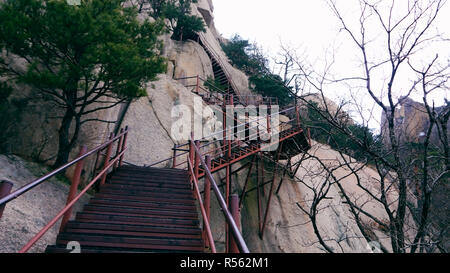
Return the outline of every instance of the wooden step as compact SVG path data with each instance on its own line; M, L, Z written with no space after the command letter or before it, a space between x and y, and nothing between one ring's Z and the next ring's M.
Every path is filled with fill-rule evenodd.
M90 220L94 222L97 221L123 222L134 223L138 224L142 223L165 224L169 226L198 226L200 222L196 219L188 219L166 218L162 218L146 216L124 215L119 215L99 213L87 212L81 212L77 214L75 220Z
M191 211L195 210L195 207L186 205L180 205L167 203L157 202L147 202L131 201L121 200L107 199L94 197L90 200L89 204L93 204L94 205L98 204L107 205L121 206L132 207L136 207L156 209L160 209L180 211Z
M121 237L106 235L93 235L70 233L65 233L65 232L58 235L56 243L58 245L67 245L68 242L72 241L76 241L80 243L81 249L85 247L105 247L137 249L156 250L178 250L199 251L203 251L202 241L200 240L165 239L165 238L154 239L150 238L139 238L120 236Z
M177 196L173 196L173 198L162 197L146 196L141 196L121 194L109 193L98 193L97 195L96 193L96 198L107 199L121 200L128 201L133 201L154 202L161 202L175 204L182 204L195 205L195 201L194 201L193 197L181 199L183 198L177 198Z
M153 185L146 185L142 186L125 184L117 183L111 184L113 183L107 183L109 184L105 184L104 188L107 189L112 189L121 191L124 190L129 190L141 192L153 192L170 193L191 194L192 194L192 189L191 191L190 187L184 188L174 188L164 187L166 188L157 187Z
M199 227L187 227L183 228L177 227L169 227L154 225L128 224L122 224L96 223L90 223L74 221L70 221L66 226L67 230L71 229L76 230L76 229L83 230L97 230L110 231L137 232L158 233L164 233L168 235L166 236L178 235L195 236L202 233Z

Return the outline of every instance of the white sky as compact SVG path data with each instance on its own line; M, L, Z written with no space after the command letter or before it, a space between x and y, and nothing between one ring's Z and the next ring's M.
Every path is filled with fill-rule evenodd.
M239 34L242 37L260 45L268 55L275 56L279 49L280 41L299 50L314 65L323 63L328 49L328 55L332 48L338 48L335 54L336 60L335 70L339 73L344 71L346 76L354 76L349 74L357 68L358 52L354 45L346 42L349 38L343 32L339 33L340 25L336 18L324 0L213 0L216 29L225 37L229 38L235 34ZM447 3L437 20L435 25L438 31L450 38L450 3ZM354 0L336 0L338 5L346 16L350 18L359 12L359 7ZM450 49L449 44L443 44L423 55L424 61L438 53L446 59L450 61ZM436 94L433 98L439 105L443 103L443 97L450 98L449 91ZM326 94L336 101L340 95L338 90L332 94ZM379 120L381 113L379 109L375 111L375 119ZM416 94L412 97L417 100L421 100L421 94ZM379 126L372 122L369 126L375 129ZM373 112L370 104L365 106ZM363 102L367 98L360 98Z

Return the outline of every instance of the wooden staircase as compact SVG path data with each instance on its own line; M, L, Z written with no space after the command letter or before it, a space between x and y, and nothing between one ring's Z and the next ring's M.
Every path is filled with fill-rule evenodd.
M56 245L48 246L46 252L50 253L63 252L70 252L66 249L68 242L75 241L80 244L82 253L123 252L204 252L201 231L194 197L189 180L188 172L184 170L131 167L123 166L116 171L109 177L107 182L76 217L74 221L70 221L62 232L57 236Z

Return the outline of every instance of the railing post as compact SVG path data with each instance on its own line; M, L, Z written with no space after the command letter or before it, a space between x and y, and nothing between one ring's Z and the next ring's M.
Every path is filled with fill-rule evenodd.
M195 160L194 163L195 165L194 166L195 178L198 179L199 177L199 172L200 160L200 156L202 155L198 155L196 152L194 156ZM194 146L195 144L198 149L200 145L199 146L199 141L197 140L195 141L194 142Z
M102 170L106 168L109 164L111 155L113 142L111 142L107 147L107 151L105 156L104 165L103 169ZM100 183L100 187L104 186L106 180L107 172L105 172L102 177ZM114 133L111 133L109 139L110 142L114 137Z
M126 148L127 139L129 130L129 128L127 125L125 128L125 134L123 140L121 151L124 151ZM120 158L119 163L119 167L123 165L123 163L124 153Z
M226 151L226 147L227 133L226 131L227 127L227 117L226 112L227 108L226 107L228 98L228 94L225 94L223 100L223 107L222 105L223 113L223 121L222 119L223 127L223 146L222 148L224 155Z
M4 180L0 182L0 199L10 194L11 191L13 187L13 183L9 181L5 180ZM4 210L6 206L6 204L2 204L4 205L0 205L0 220L1 218Z
M123 131L124 133L124 129L122 128L119 133L121 136L117 146L116 152L116 156L120 156L119 155L122 151L124 138ZM119 167L119 163L117 160L116 163L114 165L114 170L115 170Z
M72 179L70 188L67 199L66 205L68 205L75 197L77 193L82 171L83 169L84 159L79 161L76 165L76 166ZM59 231L62 232L64 229L67 223L70 219L72 213L73 207L70 207L64 214L63 218L62 219ZM80 157L87 153L87 147L83 145L80 150L78 157Z
M209 176L205 175L204 192L204 200L203 202L208 222L210 222L210 202L211 182L208 177ZM205 246L206 248L210 248L210 242L208 242L207 237L206 228L204 224L203 229ZM208 169L211 170L211 157L206 155L205 160Z
M174 144L173 151L173 155L172 168L175 168L176 166L176 160L177 146L178 145Z
M235 222L238 228L239 230L240 228L240 214L239 203L239 199L238 195L234 194L230 196L230 211ZM230 253L239 253L239 249L235 239L234 235L230 235L229 242L229 248L228 248Z
M199 75L197 75L196 80L196 94L199 94L199 90L200 82Z

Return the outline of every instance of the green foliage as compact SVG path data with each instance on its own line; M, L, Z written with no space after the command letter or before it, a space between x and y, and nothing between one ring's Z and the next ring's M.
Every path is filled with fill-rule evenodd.
M227 86L225 86L220 82L221 81L210 76L208 76L208 77L204 84L205 88L206 88L212 92L216 92L225 91L227 90Z
M308 106L307 110L307 114L303 121L306 126L310 128L311 138L321 143L327 144L334 149L349 155L358 160L363 161L372 161L367 152L362 149L360 145L363 145L373 150L378 150L382 148L381 141L378 136L374 135L369 128L358 124L352 124L345 126L348 131L356 140L356 141L337 129L328 122L316 109L319 109L318 104L314 102L311 102L312 106Z
M278 98L279 104L283 106L288 104L293 101L291 95L289 91L282 80L278 75L270 74L260 74L250 77L250 83L254 91L268 97L274 97Z
M168 29L173 32L172 36L171 38L175 40L186 40L195 38L198 32L205 32L205 25L202 18L196 16L190 15L191 11L191 4L199 2L196 0L150 0L148 1L152 8L149 14L154 18L164 18L169 20Z
M13 135L12 129L14 124L19 121L20 117L20 112L22 109L22 105L20 101L12 100L14 102L10 103L8 98L12 94L13 89L5 83L0 82L0 140L0 153L8 153L8 142L9 138Z
M159 18L163 16L167 4L167 0L148 0L148 2L151 6L152 8L150 12L149 13L150 16L154 18Z
M164 30L164 23L159 20L151 24L148 20L141 23L137 20L137 11L133 8L123 8L124 0L82 0L79 6L68 5L66 0L6 0L0 6L0 46L10 53L17 55L27 61L26 71L15 70L6 60L0 58L0 75L28 85L43 98L66 110L60 134L60 150L61 148L61 131L67 137L71 122L76 121L75 136L64 146L72 146L76 140L83 115L114 106L114 101L127 100L146 95L145 84L156 79L158 74L166 71L165 59L160 55L163 43L157 39ZM102 100L102 107L94 108L92 106Z
M235 35L228 43L222 43L222 48L230 60L232 64L238 68L246 73L247 75L252 76L263 73L266 73L268 64L268 60L261 52L255 44L252 44L247 40L242 39L239 35Z
M278 98L280 105L286 105L292 102L292 97L288 89L282 79L278 76L269 72L268 61L256 44L251 44L248 40L242 39L239 35L235 35L228 43L222 43L222 48L230 60L232 64L250 76L249 81L251 89L256 92L264 96Z
M22 57L27 57L30 61L27 72L19 77L21 81L43 90L50 89L55 91L60 90L76 89L81 91L92 86L85 86L100 81L111 87L107 90L119 96L132 98L146 95L142 84L150 80L155 80L158 73L165 72L165 60L158 55L161 44L156 38L162 31L161 22L151 24L147 21L142 24L138 23L135 10L121 7L124 0L112 0L108 1L94 0L83 0L80 6L70 6L63 0L46 1L42 0L7 0L0 9L0 17L3 21L0 25L0 41L8 51ZM96 73L95 69L100 69L100 73Z

